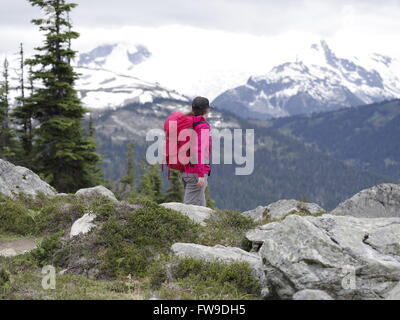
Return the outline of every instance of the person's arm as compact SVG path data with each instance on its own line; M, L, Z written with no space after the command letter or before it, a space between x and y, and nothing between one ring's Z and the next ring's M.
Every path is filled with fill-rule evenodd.
M207 123L200 123L195 127L195 131L197 135L196 158L197 162L192 165L195 167L195 171L198 175L199 178L203 178L208 172L209 168L206 163L209 159L209 154L210 128Z

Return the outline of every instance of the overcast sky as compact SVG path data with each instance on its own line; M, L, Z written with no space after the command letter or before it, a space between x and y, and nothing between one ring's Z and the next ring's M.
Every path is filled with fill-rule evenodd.
M125 26L157 27L174 24L190 26L206 29L266 36L277 36L293 31L316 35L322 38L331 38L345 31L356 34L373 37L397 37L400 32L400 0L263 0L110 0L75 0L79 5L72 15L77 31L99 28L117 28ZM33 40L35 29L30 23L31 19L39 16L39 9L31 7L27 0L2 0L2 10L0 22L1 38L1 51L5 51L18 40L15 35L26 41Z
M163 66L174 59L180 63L185 58L189 67L202 58L202 64L198 66L198 70L213 69L215 75L222 74L225 78L230 70L241 75L237 81L242 81L255 72L267 72L269 68L290 54L294 54L301 46L309 46L313 42L324 38L337 54L341 52L354 56L362 52L378 52L400 58L400 0L148 0L74 0L79 6L71 13L75 30L81 33L81 38L74 43L74 48L83 51L92 49L95 45L122 41L145 44L154 55L163 55ZM0 19L0 53L9 55L16 52L20 42L24 42L27 51L40 44L41 36L37 28L30 23L31 19L41 17L40 9L31 7L27 0L1 0L2 8ZM206 81L209 87L214 85ZM157 73L154 78L160 78Z

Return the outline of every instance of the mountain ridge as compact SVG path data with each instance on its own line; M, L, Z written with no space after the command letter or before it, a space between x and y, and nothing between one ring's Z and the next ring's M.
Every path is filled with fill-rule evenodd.
M229 110L245 118L259 118L266 119L274 117L281 117L305 113L319 112L372 103L394 98L400 98L400 80L396 74L396 70L400 70L400 65L398 61L386 56L375 54L371 55L369 61L357 59L338 58L325 41L321 40L320 44L314 44L306 51L300 54L295 61L290 61L274 67L267 74L250 77L245 85L227 90L214 99L213 103L220 109Z

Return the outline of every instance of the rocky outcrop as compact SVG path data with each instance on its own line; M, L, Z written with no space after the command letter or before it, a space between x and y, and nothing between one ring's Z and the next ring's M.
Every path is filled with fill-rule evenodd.
M308 215L314 215L326 212L325 210L318 205L314 203L309 203L296 200L280 200L271 204L267 206L258 206L257 208L241 213L245 216L255 221L262 221L263 219L274 220L279 220L285 217L290 214L296 213L300 213Z
M13 198L21 192L34 196L39 192L41 192L47 195L54 195L58 192L47 183L39 178L39 176L30 170L24 167L16 166L9 162L4 160L0 159L0 193Z
M171 202L169 203L165 203L161 204L161 206L177 211L189 217L191 220L204 226L205 224L205 220L210 218L211 216L214 212L211 208L200 206L184 204L176 202Z
M400 282L387 294L386 299L387 300L400 300Z
M76 192L75 195L82 198L87 202L90 202L100 197L105 197L111 199L111 200L116 202L118 201L113 192L101 185L98 186L89 188L87 188L81 189Z
M0 242L0 256L9 257L13 257L19 255L24 254L36 248L37 247L36 243L34 239L20 239L22 240L18 240L9 242Z
M320 290L304 289L306 290L302 290L293 295L293 300L333 300L327 293L321 290Z
M332 211L332 214L345 215L350 215L358 217L365 217L369 218L380 217L400 217L400 184L381 184L368 189L363 190L347 200L338 205L339 206Z
M89 232L95 225L93 222L96 217L96 215L92 213L87 213L74 222L71 228L70 234L70 238L81 234L85 234Z
M260 282L265 287L265 274L263 265L260 256L254 253L250 253L239 248L219 245L212 247L189 243L175 243L172 247L172 251L179 257L183 258L187 257L209 261L220 261L225 263L238 262L244 262L248 263L253 272L253 274Z
M286 299L290 299L296 292L306 289L323 290L335 299L385 299L400 280L400 218L358 218L350 216L339 216L326 214L319 217L290 215L280 222L274 222L248 233L261 245L259 252L266 269L267 279L267 286L273 297Z

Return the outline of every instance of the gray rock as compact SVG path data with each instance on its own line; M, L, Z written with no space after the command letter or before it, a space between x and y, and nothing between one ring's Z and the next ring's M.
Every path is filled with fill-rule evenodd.
M200 224L204 226L205 224L205 220L210 218L211 216L215 211L210 208L201 206L192 205L184 204L176 202L171 202L169 203L164 203L160 205L163 206L163 207L178 211L187 216L193 221Z
M101 196L106 197L116 202L118 201L113 193L113 192L101 185L98 186L90 188L86 188L78 190L75 194L76 195L83 198L89 202Z
M38 192L42 192L47 195L54 195L58 192L45 181L41 180L39 176L30 170L24 167L16 166L9 162L4 160L0 159L0 193L13 198L21 192L31 195L35 197Z
M254 209L243 212L242 213L245 217L249 218L256 222L261 221L266 218L267 218L266 206L259 206Z
M279 222L272 222L261 226L259 226L255 229L250 230L246 233L245 237L251 242L253 243L253 249L258 252L259 247L263 244L264 240L268 237L269 233L275 226Z
M82 234L87 234L92 228L96 226L93 222L93 221L96 217L96 215L92 213L87 213L84 215L79 219L74 222L71 228L70 234L70 238Z
M183 258L187 257L209 261L220 261L224 263L241 262L247 262L252 270L253 274L260 282L263 287L265 287L265 273L261 258L258 254L248 252L236 247L229 247L218 245L211 247L189 243L176 243L172 246L172 250L178 257Z
M262 289L261 292L261 298L264 299L269 299L267 298L271 297L271 293L269 289L269 288L266 287Z
M350 215L358 217L365 217L369 218L380 217L400 217L400 184L381 184L368 189L363 190L352 197L338 205L339 206L332 211L332 214L345 215Z
M400 300L400 281L387 295L386 300Z
M327 214L319 217L290 215L281 222L276 222L253 234L256 240L263 242L259 252L266 269L268 286L278 298L289 299L297 292L306 289L316 289L323 290L336 299L383 299L394 287L400 280L400 218L358 218L350 216L339 216Z
M7 248L3 249L0 249L0 256L7 257L13 257L18 255L18 253L12 248Z
M37 247L36 242L34 239L28 238L27 239L23 239L9 242L0 242L0 256L9 257L11 257L24 254L36 248Z
M325 292L321 290L303 289L305 290L302 290L293 295L293 300L332 300L334 299Z
M280 200L271 204L267 206L258 206L257 208L242 213L243 215L252 219L255 221L262 221L263 219L276 220L284 219L287 215L295 213L302 213L310 215L315 215L326 211L317 204L313 203L308 203L291 199L293 200Z

